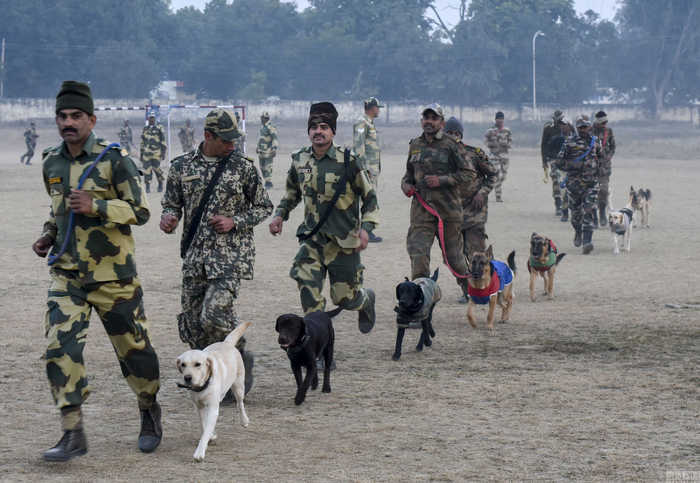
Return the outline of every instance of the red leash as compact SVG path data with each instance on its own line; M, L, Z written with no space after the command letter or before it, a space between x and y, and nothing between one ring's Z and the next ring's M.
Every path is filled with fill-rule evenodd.
M456 272L449 263L446 252L444 236L444 223L437 211L433 208L422 198L418 192L414 190L412 194L425 209L432 215L438 219L438 235L444 263L455 277L462 279L471 278L470 274L463 275Z

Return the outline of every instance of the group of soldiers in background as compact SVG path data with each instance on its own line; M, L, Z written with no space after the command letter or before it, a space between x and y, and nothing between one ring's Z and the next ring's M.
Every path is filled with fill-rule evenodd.
M21 164L31 165L31 160L33 156L36 147L37 141L36 141L39 136L36 131L36 127L35 122L32 121L27 129L23 133L27 150L27 152L21 156L20 161Z

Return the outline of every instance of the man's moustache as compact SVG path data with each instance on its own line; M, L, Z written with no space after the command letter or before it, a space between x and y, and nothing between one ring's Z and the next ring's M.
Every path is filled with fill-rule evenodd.
M67 128L63 130L62 129L62 133L66 133L70 132L77 133L77 130L76 130L72 128Z

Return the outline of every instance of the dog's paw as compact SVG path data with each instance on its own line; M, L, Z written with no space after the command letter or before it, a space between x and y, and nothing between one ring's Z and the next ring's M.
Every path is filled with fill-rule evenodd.
M433 346L432 345L432 340L428 339L424 341L424 345L427 347Z
M198 447L193 456L194 461L197 462L201 462L204 460L205 456L205 450Z
M420 344L416 346L416 350L417 352L421 352L423 349L423 344Z
M300 405L304 402L305 398L305 395L296 395L294 401L295 405Z
M242 427L247 428L249 424L249 417L248 419L247 415L242 415L240 423Z
M325 393L329 393L331 392L331 388L330 385L322 387L322 392Z
M401 355L401 354L394 353L392 356L392 360L394 361L398 361L400 359Z
M210 439L209 444L211 445L215 445L216 443L217 437L216 433L215 435L214 433Z

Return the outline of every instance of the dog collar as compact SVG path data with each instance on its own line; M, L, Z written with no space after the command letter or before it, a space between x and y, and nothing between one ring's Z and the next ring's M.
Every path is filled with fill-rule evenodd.
M191 391L199 393L200 392L204 391L208 386L210 382L212 376L211 372L209 376L206 381L204 385L199 388L194 388L191 386L186 385L178 382L177 385L178 387L187 389Z
M310 337L306 332L303 337L301 339L299 343L292 346L287 347L285 350L287 353L292 352L297 352L303 349L308 343L310 339Z

